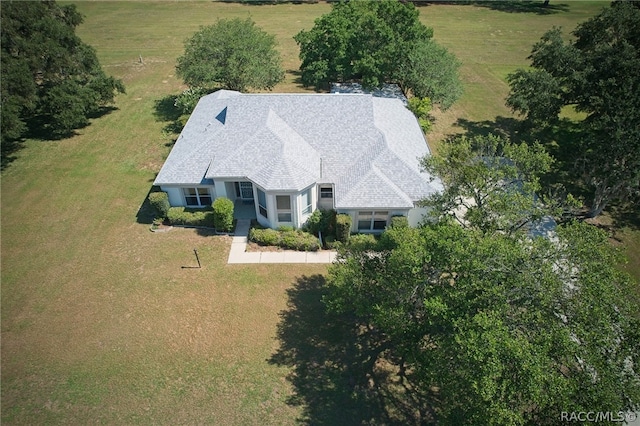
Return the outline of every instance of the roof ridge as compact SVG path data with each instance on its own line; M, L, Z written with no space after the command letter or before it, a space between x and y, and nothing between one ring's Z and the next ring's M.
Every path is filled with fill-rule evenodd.
M397 194L403 198L409 203L415 203L408 194L394 183L383 171L378 168L373 161L371 165L371 170L389 185Z

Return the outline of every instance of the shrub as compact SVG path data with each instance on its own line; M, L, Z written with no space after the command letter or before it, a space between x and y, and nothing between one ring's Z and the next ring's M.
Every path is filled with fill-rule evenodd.
M325 247L328 249L338 249L341 244L340 242L336 241L335 236L331 235L328 235L324 240Z
M271 229L263 229L251 228L249 235L249 240L261 245L265 245L278 246L280 242L280 234L278 231Z
M408 218L405 216L392 216L391 219L390 224L390 228L405 228L409 227Z
M233 226L233 220L234 206L233 202L229 198L221 197L216 199L213 203L213 212L214 224L215 228L219 231L228 232L232 230Z
M214 228L213 212L212 209L191 209L183 207L171 207L168 212L167 217L171 224L173 225L194 226L207 227Z
M171 207L168 200L168 196L166 192L151 192L148 197L150 204L154 209L156 213L156 217L167 218L168 212Z
M265 229L260 229L252 228L249 235L249 240L261 245L277 246L281 248L304 251L315 251L319 249L320 245L318 239L311 234L302 231L290 229L281 230Z
M377 248L378 242L377 238L372 234L356 234L349 237L348 245L349 247L359 251L364 251L373 250Z
M309 233L301 231L286 231L282 233L282 238L281 243L283 248L287 248L295 250L306 251L317 251L320 247L318 239L313 235Z
M431 123L429 118L429 114L432 108L432 104L431 100L427 97L423 98L415 97L411 97L408 102L408 107L414 114L418 120L420 126L424 133L428 132L431 128Z
M349 239L352 221L350 216L346 214L337 214L336 217L336 239L342 243L346 243Z
M307 220L303 228L304 230L317 236L321 233L325 236L330 235L335 235L335 218L336 214L335 210L324 210L316 209Z

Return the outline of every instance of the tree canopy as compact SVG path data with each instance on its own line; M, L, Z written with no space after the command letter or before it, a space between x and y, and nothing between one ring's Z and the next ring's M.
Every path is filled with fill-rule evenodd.
M237 18L230 20L219 20L216 24L203 27L185 42L185 52L177 61L177 72L186 84L194 88L200 87L208 89L219 88L241 91L249 89L271 89L285 78L276 44L275 37L264 32L249 18L242 20Z
M539 175L549 168L551 158L540 145L528 146L491 136L470 140L460 136L442 147L441 157L422 161L427 170L442 177L445 191L425 202L434 211L433 220L418 228L394 225L387 228L377 244L348 244L341 249L338 261L330 269L325 303L329 311L353 318L357 328L376 341L379 350L367 365L385 365L384 371L369 373L377 380L394 371L406 393L394 396L410 406L421 422L456 425L559 424L562 412L598 411L616 413L637 409L640 404L640 383L638 372L640 357L640 313L634 301L632 278L619 270L620 252L609 244L607 234L597 228L582 222L563 222L546 238L532 236L525 225L555 211L536 197Z
M630 278L616 269L617 255L609 244L605 233L585 223L572 223L558 227L556 241L466 229L447 219L418 229L399 227L386 230L376 250L347 246L329 272L326 305L331 311L351 316L362 330L384 342L369 365L385 365L386 372L371 373L374 378L390 377L389 371L396 372L406 393L395 396L408 404L420 421L454 425L559 424L561 412L584 411L620 412L637 407L640 402L640 387L637 374L640 357L638 312L633 303Z
M531 56L532 70L519 70L507 77L512 88L506 102L513 110L525 115L534 125L550 125L557 120L563 106L573 106L578 111L586 114L586 118L581 122L582 136L576 155L576 169L580 172L583 182L594 191L589 216L598 216L610 201L623 198L640 191L640 75L637 71L640 67L640 10L629 2L615 2L598 15L579 25L573 32L574 40L565 43L560 28L551 29L534 45Z
M329 83L358 80L367 88L380 87L385 83L398 83L405 92L410 91L417 97L428 97L443 108L449 107L461 95L462 87L458 75L459 62L452 54L432 40L433 31L418 20L418 11L412 4L388 0L372 2L356 1L335 3L331 11L316 20L313 29L300 31L294 38L300 47L302 81L305 86L327 87Z
M430 208L431 214L436 218L450 216L463 227L474 228L486 233L499 232L511 234L523 229L546 216L561 216L565 211L573 206L573 198L568 196L563 199L541 195L540 177L550 170L553 159L539 143L528 145L524 143L516 144L506 139L491 135L470 139L464 136L457 136L442 144L438 156L428 156L422 159L422 167L433 176L437 176L443 181L444 190L423 200L422 204Z
M86 125L89 118L114 100L115 92L124 93L124 87L121 81L106 75L99 64L95 51L75 34L75 29L83 20L74 5L59 6L53 1L32 2L2 1L1 6L1 50L2 72L1 84L2 104L2 141L14 140L23 136L29 128L56 137L69 134L72 130Z

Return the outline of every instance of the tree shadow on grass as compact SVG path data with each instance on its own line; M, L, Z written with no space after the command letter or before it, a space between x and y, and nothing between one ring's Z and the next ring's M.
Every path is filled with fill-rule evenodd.
M547 4L542 0L529 1L525 0L475 0L449 1L427 0L423 1L419 0L413 2L418 6L434 4L469 5L488 8L497 11L509 13L528 13L540 15L549 15L570 11L569 5L565 3L557 3L552 0Z
M10 164L18 158L16 154L22 149L23 149L24 139L13 139L9 140L3 139L0 148L0 171L4 171L8 168Z
M365 326L357 323L351 316L328 313L321 299L326 293L325 278L320 275L298 277L293 287L288 290L288 308L281 312L277 335L281 347L268 361L273 364L292 368L288 378L293 387L294 393L287 401L289 405L302 407L301 423L311 425L407 424L418 424L426 422L420 415L412 394L405 392L394 370L384 357L390 343Z
M138 210L136 214L136 222L142 224L146 224L151 225L156 215L155 208L150 204L149 200L149 196L152 192L156 192L160 190L158 187L152 186L146 195Z
M184 126L182 119L182 114L179 108L175 106L177 95L168 95L155 101L154 110L154 116L157 121L167 123L163 129L166 133L175 134L179 134Z
M0 171L6 170L10 165L14 161L18 158L16 154L24 148L24 144L27 139L30 139L44 142L57 141L69 138L78 135L77 130L85 128L91 125L90 120L97 119L109 114L119 108L112 106L103 106L87 116L87 122L83 125L66 132L52 132L50 119L40 116L32 117L26 120L26 132L19 138L9 139L11 138L3 138L0 148Z

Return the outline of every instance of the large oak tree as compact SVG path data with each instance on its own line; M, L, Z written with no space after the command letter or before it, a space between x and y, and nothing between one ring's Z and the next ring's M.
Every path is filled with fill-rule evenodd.
M355 1L334 3L331 12L317 19L312 29L302 31L294 37L300 48L302 81L304 85L325 88L332 82L360 81L366 88L380 87L386 83L398 83L404 91L421 98L428 97L443 108L449 108L462 94L462 86L458 76L459 63L455 56L432 40L433 31L418 20L418 11L411 3L388 0L380 1Z
M615 2L595 17L579 25L573 33L574 39L568 42L563 40L560 28L549 30L534 47L531 56L532 69L516 71L508 77L511 88L507 103L513 110L523 114L535 125L544 126L555 122L563 106L573 106L578 111L586 114L586 118L581 122L582 136L575 157L575 165L585 185L591 188L593 195L589 216L594 217L601 213L610 201L621 199L640 192L640 72L640 9L627 2Z
M30 126L37 132L56 137L67 135L73 130L87 124L89 118L114 100L115 93L125 91L121 81L106 75L99 64L95 51L75 34L75 29L83 20L74 5L59 6L53 1L24 2L16 1L1 1L1 50L2 72L1 84L2 106L2 143L22 137Z
M436 220L417 229L397 225L386 229L377 245L348 244L341 250L339 260L330 269L325 302L329 310L352 317L363 338L374 337L380 351L364 364L382 366L369 372L374 387L391 378L389 370L399 376L395 398L410 406L418 422L457 425L560 424L563 412L607 412L617 416L640 405L640 318L630 277L619 270L620 253L609 244L607 234L586 223L568 222L557 227L551 238L533 237L524 225L553 212L534 197L539 173L547 168L551 159L539 146L532 148L489 137L474 142L461 138L443 151L441 160L424 165L442 174L446 194L428 201L440 213L451 212L466 204L469 210L454 220L450 214L438 214Z
M249 89L271 89L285 78L276 44L275 37L264 32L250 19L241 20L237 18L230 20L219 20L216 24L203 27L185 42L185 52L177 61L177 73L189 87L210 89L219 88L241 91Z

